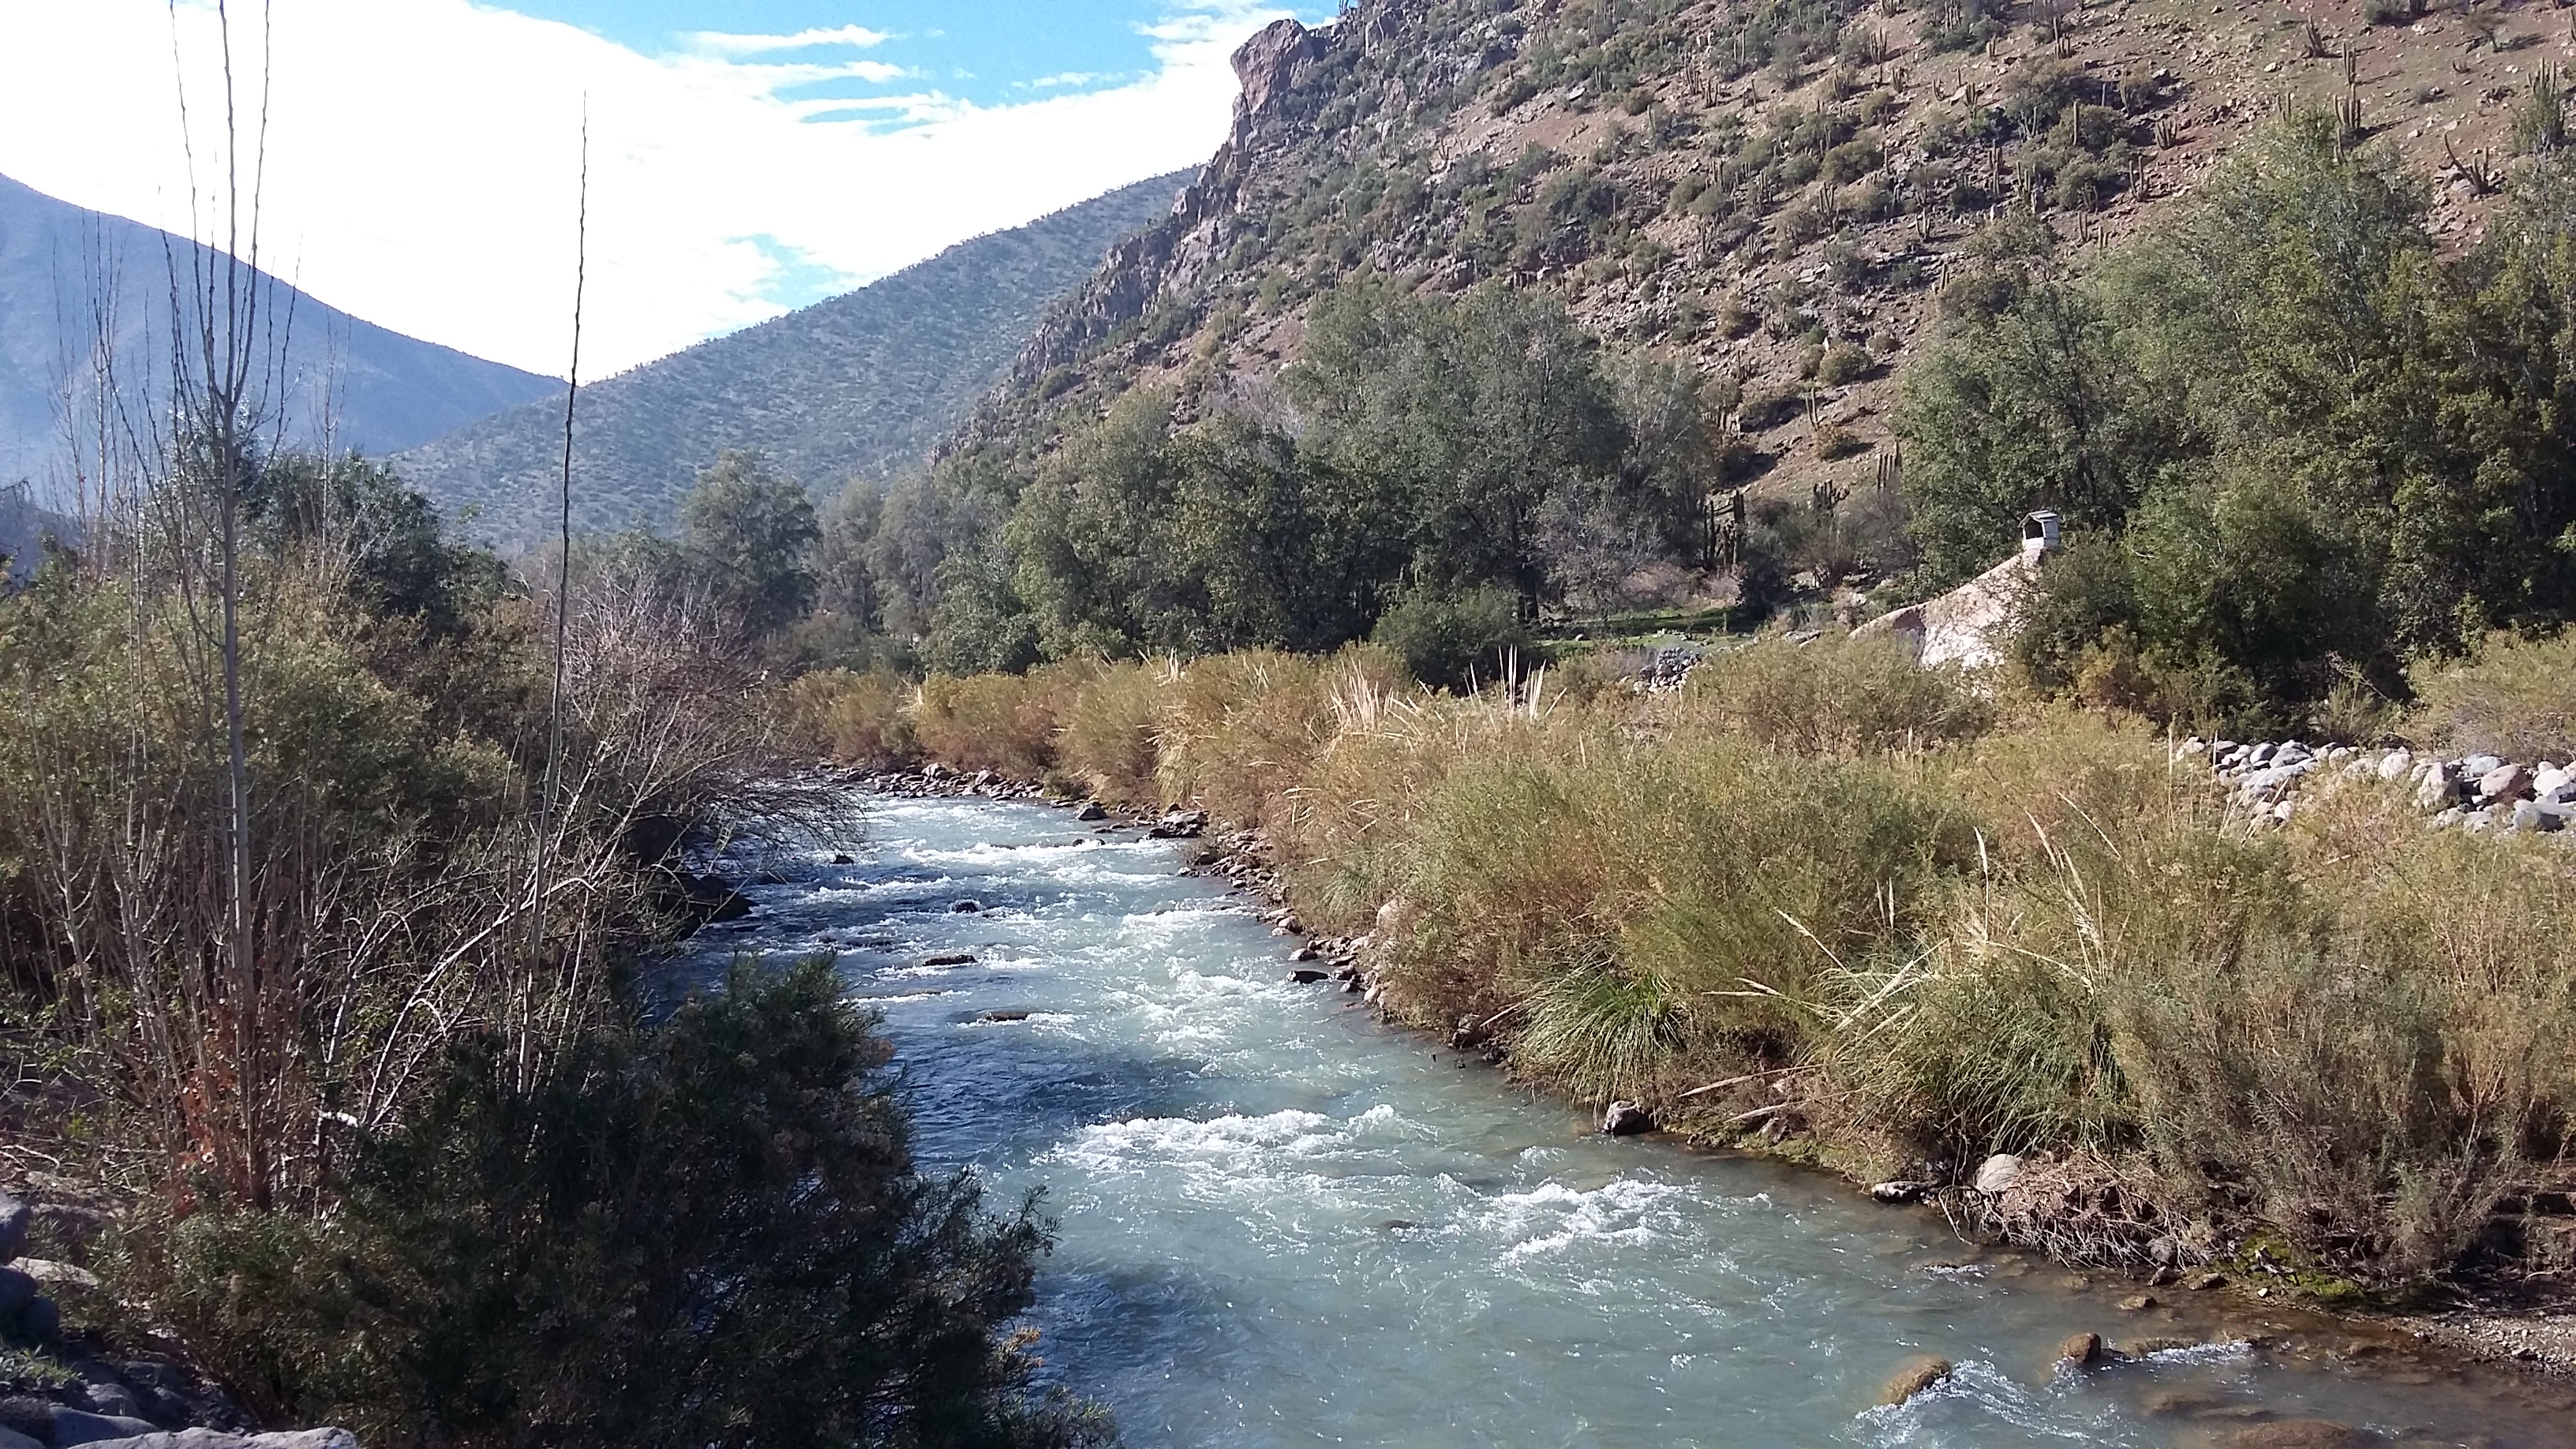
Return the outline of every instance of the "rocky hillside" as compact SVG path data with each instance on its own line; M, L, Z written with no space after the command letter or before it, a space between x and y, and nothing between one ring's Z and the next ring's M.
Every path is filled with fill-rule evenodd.
M94 438L98 413L90 364L103 333L130 418L153 415L152 386L169 372L169 267L190 265L188 245L141 224L86 211L0 177L0 485L28 479L47 489L68 482L72 468L64 430L67 413L81 432ZM559 386L550 379L401 335L341 313L272 280L266 306L285 352L284 376L269 396L292 441L389 452L413 447L488 414L547 394Z
M1605 342L1683 354L1703 369L1738 434L1726 478L1807 497L1887 475L1894 375L1938 315L1941 283L1970 264L1968 239L2006 208L2036 213L2072 258L2117 240L2184 195L2265 116L2287 103L2337 107L2354 144L2389 144L2441 187L2431 226L2453 247L2476 240L2503 167L2575 48L2566 11L2410 0L2333 0L2308 6L2144 0L1362 0L1332 27L1273 26L1237 55L1244 88L1233 135L1162 225L1125 243L1074 300L1050 319L957 442L1037 450L1135 384L1172 388L1182 419L1229 399L1266 398L1261 380L1298 355L1307 303L1341 277L1369 269L1439 292L1494 280L1555 293Z
M827 493L856 477L881 477L914 465L1003 374L1045 307L1083 283L1113 243L1167 214L1186 175L1141 182L1017 229L973 240L864 289L692 348L583 391L574 480L577 526L592 532L668 523L678 496L726 449L758 449L774 469ZM475 509L474 532L509 547L549 532L559 476L563 414L559 397L494 416L395 460L405 478L452 511Z

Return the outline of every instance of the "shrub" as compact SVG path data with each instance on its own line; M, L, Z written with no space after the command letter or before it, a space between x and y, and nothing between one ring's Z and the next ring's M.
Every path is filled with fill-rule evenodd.
M907 712L913 700L914 688L888 672L856 673L845 669L807 674L788 688L785 704L788 732L797 742L843 764L885 769L909 763L919 756Z
M1834 461L1868 451L1871 445L1853 430L1840 424L1827 422L1816 427L1813 443L1815 456L1822 461Z
M686 1005L652 1031L599 1029L575 1044L530 1087L495 1043L453 1053L424 1109L390 1136L361 1141L344 1209L318 1224L265 1214L198 1214L178 1223L151 1287L220 1371L263 1412L348 1423L382 1444L623 1446L639 1444L1098 1445L1110 1437L1099 1414L1027 1390L1034 1362L1004 1330L1031 1302L1034 1264L1050 1242L1033 1200L1002 1216L986 1210L972 1174L940 1179L919 1172L873 1022L848 1002L826 959L779 973L737 964L719 996Z
M2417 704L2403 725L2405 734L2426 746L2453 753L2489 752L2520 760L2576 761L2576 630L2537 639L2501 634L2489 637L2468 660L2417 666L2408 673Z
M1828 347L1819 361L1817 372L1818 380L1829 386L1842 386L1861 379L1871 371L1873 364L1867 352L1847 342L1838 341Z
M1452 596L1425 590L1411 591L1382 617L1372 638L1392 652L1416 680L1438 687L1466 689L1479 680L1490 681L1503 675L1507 653L1527 640L1516 600L1503 590L1487 587Z
M1057 746L1062 768L1078 776L1086 792L1096 799L1140 808L1158 803L1159 722L1168 675L1164 667L1126 662L1108 665L1083 683L1064 712Z
M965 771L989 770L1018 780L1042 779L1058 763L1058 733L1062 715L1089 669L1083 665L1063 664L1032 671L1025 675L989 674L958 678L935 676L923 683L912 713L912 729L924 755Z
M1783 641L1765 642L1716 656L1693 671L1685 694L1690 722L1744 737L1767 749L1802 755L1844 755L1914 750L1977 736L1992 724L1993 710L1955 670L1925 669L1893 638L1826 639L1802 648Z

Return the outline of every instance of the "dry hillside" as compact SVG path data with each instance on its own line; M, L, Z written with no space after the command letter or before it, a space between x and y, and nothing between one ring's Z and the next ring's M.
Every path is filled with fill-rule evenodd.
M1894 376L1938 316L1940 287L1978 228L2008 207L2032 210L2077 261L2180 199L2268 113L2287 104L2340 108L2355 145L2391 145L2439 187L2431 225L2447 245L2474 241L2536 84L2555 85L2576 47L2576 11L2533 5L2436 5L2412 17L2406 0L2342 0L2310 6L2135 0L2104 4L1781 0L1365 0L1317 31L1283 21L1237 55L1244 88L1233 135L1166 223L1122 245L1079 297L1052 317L958 441L1041 448L1139 382L1173 388L1183 420L1214 405L1263 405L1269 376L1297 355L1306 303L1340 277L1368 268L1438 291L1494 280L1553 291L1606 342L1687 353L1737 406L1734 478L1781 490L1848 489L1890 464Z

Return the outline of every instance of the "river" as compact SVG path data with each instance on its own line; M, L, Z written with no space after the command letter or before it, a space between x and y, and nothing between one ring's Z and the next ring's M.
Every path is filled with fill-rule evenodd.
M1935 1215L1876 1205L1828 1178L1763 1162L1587 1133L1586 1115L1377 1021L1355 995L1289 983L1288 948L1217 882L1180 874L1176 849L1031 805L868 798L852 838L750 890L758 912L700 938L701 969L736 951L836 951L853 990L881 1010L907 1080L926 1163L977 1167L1002 1201L1041 1186L1062 1228L1036 1317L1049 1374L1110 1405L1134 1446L1922 1446L2327 1444L2319 1419L2363 1430L2365 1443L2576 1446L2576 1422L2562 1389L2521 1375L2459 1367L2374 1334L2216 1293L2121 1311L2136 1286L1961 1242ZM1958 1366L1947 1384L1898 1408L1875 1403L1892 1371L1926 1353ZM2055 1345L2083 1331L2153 1352L2087 1373L2051 1367Z

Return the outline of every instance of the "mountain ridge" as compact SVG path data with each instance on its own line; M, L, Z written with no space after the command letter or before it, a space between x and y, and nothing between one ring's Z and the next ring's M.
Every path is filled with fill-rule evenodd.
M1111 244L1167 212L1190 172L1140 181L1020 227L975 238L857 291L683 351L582 389L575 452L576 527L590 532L669 524L678 498L724 450L758 450L772 469L824 495L858 477L883 478L917 463L1003 373L1048 304L1092 274ZM391 459L403 476L455 515L472 509L471 531L504 547L523 547L544 533L561 467L562 410L558 399L502 412Z
M29 482L50 493L98 472L95 442L74 450L73 433L96 435L102 392L113 393L128 420L151 417L158 408L171 328L166 273L222 254L134 221L81 208L0 176L0 483ZM270 322L259 344L283 351L282 373L267 399L289 444L390 452L418 445L486 413L552 393L558 381L392 331L322 303L281 280L262 273ZM102 390L94 363L104 352L109 382Z

